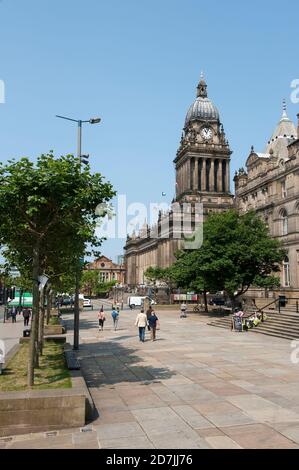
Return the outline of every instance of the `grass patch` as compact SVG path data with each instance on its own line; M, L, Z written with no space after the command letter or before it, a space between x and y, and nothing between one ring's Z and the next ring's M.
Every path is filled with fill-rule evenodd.
M58 316L52 316L49 321L49 325L51 326L55 326L60 325L59 319Z
M69 371L65 365L63 349L63 345L52 341L45 342L43 354L39 359L40 367L35 370L35 381L34 390L49 389L62 389L71 388L71 380ZM21 347L17 354L10 360L6 369L4 369L3 373L0 377L0 391L4 392L13 391L22 391L28 389L27 382L27 375L29 348L29 344L25 343Z

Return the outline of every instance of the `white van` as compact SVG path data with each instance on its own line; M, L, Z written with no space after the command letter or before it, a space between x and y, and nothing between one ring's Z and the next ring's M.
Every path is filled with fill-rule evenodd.
M131 309L135 309L137 307L142 307L145 299L150 299L146 296L142 296L144 297L138 296L130 296L132 297L128 297L128 305ZM153 300L151 300L151 305L155 305L157 303Z
M91 299L87 298L82 294L79 294L79 301L82 301L83 303L83 308L91 308L93 311L93 305L91 301Z

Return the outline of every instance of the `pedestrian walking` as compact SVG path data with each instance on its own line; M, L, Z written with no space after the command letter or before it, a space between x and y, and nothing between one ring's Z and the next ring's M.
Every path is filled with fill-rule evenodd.
M154 311L153 309L152 311L148 321L151 333L151 340L154 341L156 340L156 331L159 325L159 320Z
M117 329L119 317L119 312L113 307L112 313L111 313L113 321L114 328L115 332Z
M150 331L149 319L151 316L153 310L151 305L150 307L149 305L149 307L146 312L147 318L148 331Z
M16 307L13 307L11 311L11 313L12 323L16 323L17 321L16 319L17 315L17 311Z
M136 319L135 324L139 329L139 339L141 342L145 342L145 329L147 325L147 316L144 312L144 310L140 310L142 311L137 315Z
M25 327L29 325L29 322L31 314L29 309L27 308L23 310L24 325Z
M187 305L184 303L182 303L181 306L181 311L180 318L185 318L188 316L186 315Z
M104 326L104 322L106 321L105 315L103 309L103 307L102 307L98 314L99 327L99 331L103 331Z

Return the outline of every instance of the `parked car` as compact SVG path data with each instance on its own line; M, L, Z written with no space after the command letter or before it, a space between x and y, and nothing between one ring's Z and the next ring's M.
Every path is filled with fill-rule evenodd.
M72 305L73 301L72 302L72 297L70 296L64 296L62 300L62 306L67 306Z

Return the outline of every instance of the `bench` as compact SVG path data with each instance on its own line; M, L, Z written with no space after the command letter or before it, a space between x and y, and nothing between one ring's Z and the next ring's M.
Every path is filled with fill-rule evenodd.
M65 357L67 366L69 370L80 370L80 364L74 352L72 351L65 351Z

